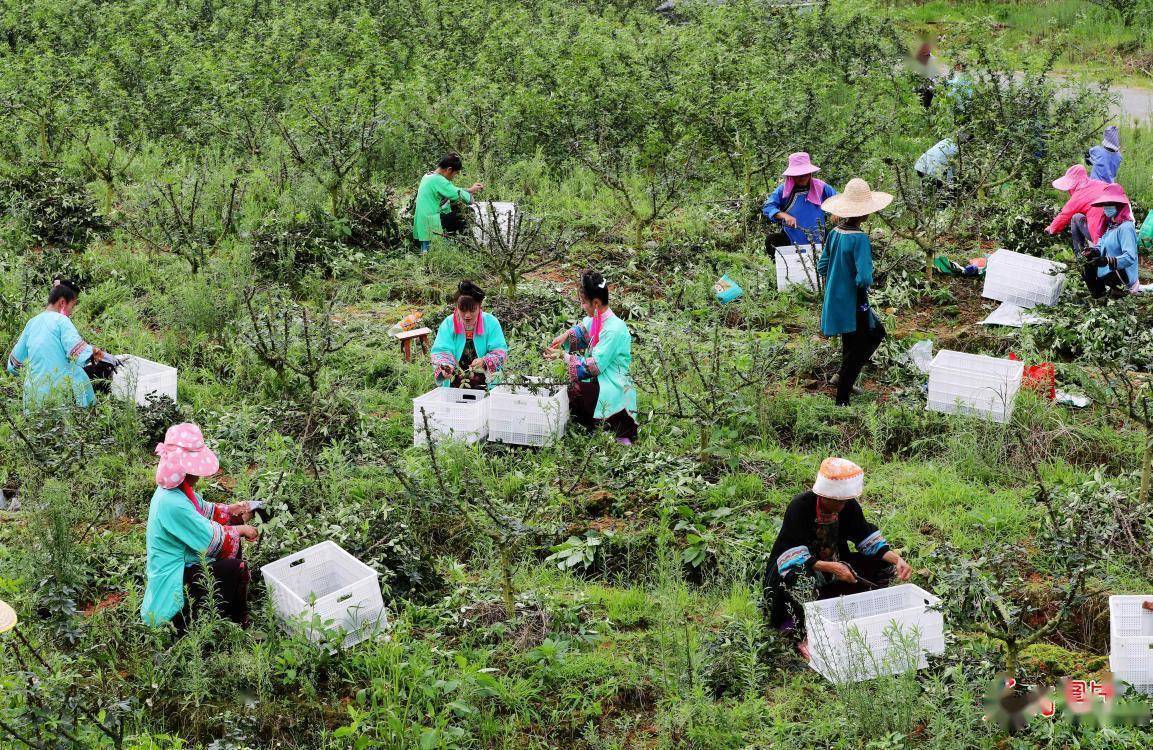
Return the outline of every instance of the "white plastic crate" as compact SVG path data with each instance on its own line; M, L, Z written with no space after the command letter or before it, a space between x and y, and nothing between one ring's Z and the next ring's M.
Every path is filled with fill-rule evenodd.
M439 387L413 400L413 415L414 445L423 445L426 441L424 419L427 415L429 432L435 437L442 437L472 443L485 439L488 433L488 393L483 389L465 389Z
M797 246L793 245L775 248L775 260L777 284L778 290L783 290L794 285L802 285L814 290L817 288L817 276L816 265L822 250L822 244Z
M1064 284L1066 266L1060 263L1003 249L999 249L988 257L982 296L994 300L1011 303L1026 309L1039 305L1053 305L1057 303Z
M884 675L899 674L927 666L927 654L944 652L944 622L942 613L930 609L940 601L937 597L913 584L903 584L887 588L805 603L806 628L812 658L810 666L833 683L858 682Z
M500 385L493 388L488 399L488 441L520 445L537 446L551 445L564 436L569 416L569 407L567 387L563 385L546 386L536 385L520 386Z
M929 370L927 409L931 411L982 416L997 422L1004 422L1011 418L1014 400L1021 383L1023 372L1023 363L1019 361L964 353L943 349L934 357Z
M1139 691L1153 694L1153 612L1141 607L1144 602L1153 602L1153 595L1115 595L1109 597L1110 623L1110 669L1114 674L1115 680L1123 680L1132 684Z
M342 647L352 646L387 628L388 622L377 571L358 560L332 541L325 541L262 567L261 571L279 617L286 629L300 628L313 643L321 642L327 632L338 629L344 632Z
M178 369L136 356L126 356L121 365L114 371L111 387L112 394L117 398L126 399L132 398L141 406L147 405L147 399L150 394L170 397L175 403L177 396Z
M516 223L519 219L519 213L516 204L511 202L479 202L472 205L474 220L473 233L477 243L486 243L490 241L492 236L497 233L508 242L515 232ZM495 226L492 225L492 219L495 219Z

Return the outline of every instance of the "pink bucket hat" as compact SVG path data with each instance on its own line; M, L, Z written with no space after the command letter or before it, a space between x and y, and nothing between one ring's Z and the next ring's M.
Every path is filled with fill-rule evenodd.
M201 429L195 423L183 423L171 427L167 430L164 442L156 446L155 453L160 457L155 476L156 484L166 489L177 488L188 474L200 477L213 476L219 469L219 461L214 452L205 445Z
M788 167L782 174L783 177L793 177L816 173L821 169L811 163L810 155L806 152L798 152L790 155L788 161Z
M1078 164L1070 167L1063 176L1055 180L1051 183L1054 188L1060 191L1070 191L1077 187L1089 179L1088 173L1083 165Z
M1113 183L1106 186L1098 197L1090 204L1096 206L1111 204L1119 204L1128 207L1130 202L1122 186L1116 183Z

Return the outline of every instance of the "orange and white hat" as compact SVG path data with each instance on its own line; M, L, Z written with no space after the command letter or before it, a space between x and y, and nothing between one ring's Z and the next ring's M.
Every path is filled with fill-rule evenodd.
M864 471L860 466L846 459L835 457L829 457L822 462L812 490L816 495L831 499L846 500L859 498L863 492Z

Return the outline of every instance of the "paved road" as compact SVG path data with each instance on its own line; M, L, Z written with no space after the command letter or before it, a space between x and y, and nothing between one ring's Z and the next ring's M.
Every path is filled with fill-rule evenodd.
M1119 86L1112 87L1113 93L1119 96L1119 102L1114 105L1114 112L1121 118L1125 120L1134 119L1148 121L1153 113L1153 89Z

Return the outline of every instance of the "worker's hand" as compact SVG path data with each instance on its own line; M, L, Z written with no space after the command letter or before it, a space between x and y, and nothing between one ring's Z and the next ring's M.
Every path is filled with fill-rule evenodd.
M797 223L795 218L789 214L782 212L779 216L780 221L784 224L791 228L797 228Z
M93 350L92 359L95 363L103 360L105 355L105 351L98 347L94 347Z
M478 182L471 186L468 190L471 194L475 196L475 195L483 190L483 184Z
M248 501L230 504L227 509L231 516L239 518L246 523L251 520L254 514L250 507Z
M542 356L547 360L556 360L562 355L562 351L558 348L554 347L549 347L542 352Z
M854 583L858 580L850 567L844 563L828 561L823 561L817 564L822 572L832 576L838 581L849 583Z
M1109 259L1104 257L1096 257L1088 262L1088 265L1099 268L1109 265Z
M894 564L897 577L902 581L907 581L911 577L912 569L910 565L902 558L899 556Z
M233 527L239 535L249 541L256 541L259 537L259 530L253 526L245 524L246 525L238 525Z
M485 364L482 358L475 358L469 367L470 371L474 372L479 373L485 372Z
M559 335L551 342L550 347L552 349L558 349L570 338L570 332L566 330L566 331Z
M1101 257L1100 249L1095 246L1091 246L1082 251L1082 256L1087 260L1093 260L1097 258Z

